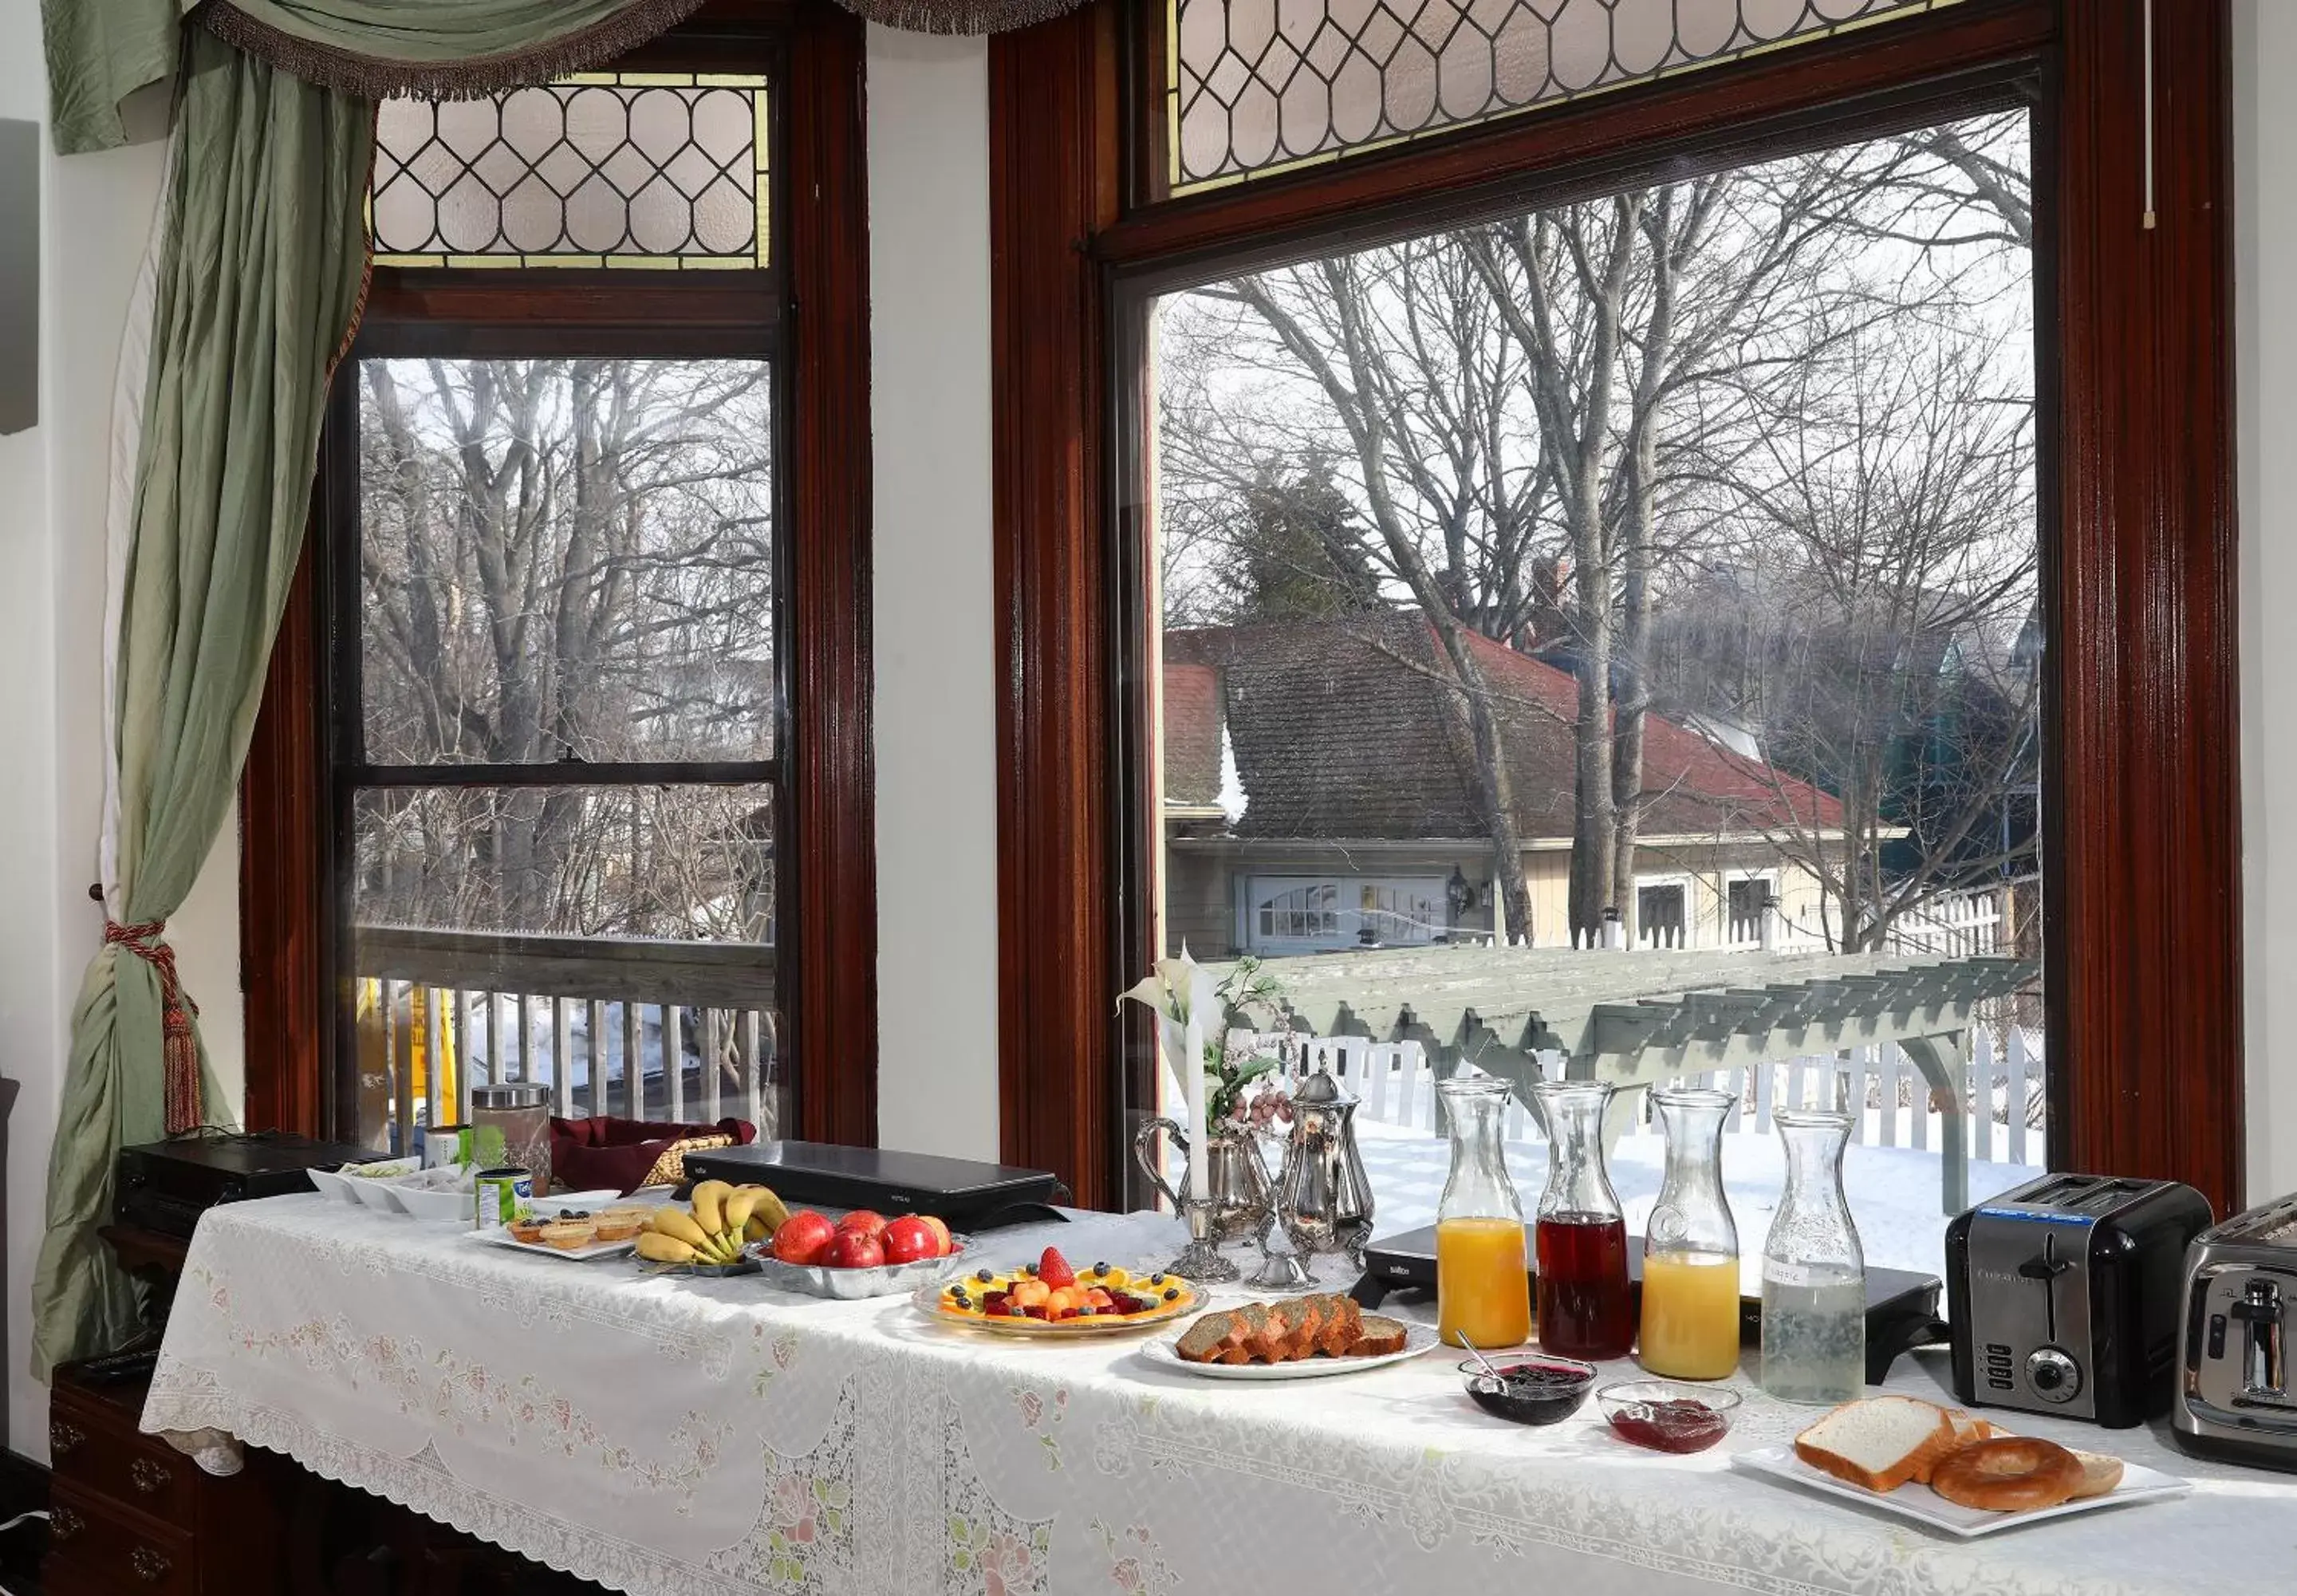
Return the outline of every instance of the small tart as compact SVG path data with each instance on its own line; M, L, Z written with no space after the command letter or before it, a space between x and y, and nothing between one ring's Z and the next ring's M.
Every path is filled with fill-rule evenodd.
M563 1250L576 1250L589 1245L597 1239L598 1228L593 1221L557 1221L543 1224L540 1234L542 1241L552 1247Z
M514 1239L524 1244L532 1245L542 1242L545 1222L538 1218L531 1217L512 1222L507 1228Z
M622 1213L609 1212L599 1216L594 1222L595 1238L599 1242L617 1242L632 1238L646 1227L645 1216Z

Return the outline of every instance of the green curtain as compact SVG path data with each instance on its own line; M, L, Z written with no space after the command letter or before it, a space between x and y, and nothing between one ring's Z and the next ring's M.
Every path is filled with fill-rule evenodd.
M117 632L110 638L113 817L110 923L78 1000L49 1176L47 1226L34 1280L35 1370L122 1340L135 1327L134 1293L95 1232L109 1213L117 1149L203 1123L202 1099L220 1105L164 933L221 829L249 744L268 658L305 524L328 380L356 325L366 267L364 214L376 99L388 94L476 95L557 76L620 54L697 8L700 0L43 0L54 143L63 153L123 143L119 103L136 90L177 75L177 128L169 167Z
M354 322L364 281L363 204L372 147L373 105L298 80L201 31L187 36L179 122L162 202L169 212L159 270L113 681L118 798L116 916L129 925L165 921L182 903L224 822L244 756L306 517L328 373ZM108 1212L117 1149L162 1135L169 957L154 934L107 942L89 967L77 1007L49 1181L47 1228L34 1281L36 1370L121 1339L134 1326L133 1293L94 1233ZM197 1049L196 1031L182 1028L177 1049Z
M181 19L197 10L207 30L301 78L372 100L407 93L439 98L466 97L549 79L610 60L654 37L696 9L703 0L210 0L202 9L200 0L43 0L54 143L61 154L118 146L125 142L118 106L137 89L169 78L176 71Z

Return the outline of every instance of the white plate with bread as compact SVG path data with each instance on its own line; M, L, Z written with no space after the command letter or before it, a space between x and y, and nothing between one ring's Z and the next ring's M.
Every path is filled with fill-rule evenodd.
M2191 1482L2102 1453L2069 1449L2050 1442L2005 1434L1982 1419L1908 1396L1878 1396L1841 1404L1806 1428L1792 1444L1736 1453L1734 1467L1892 1514L1965 1540L2069 1515L2186 1494Z
M1334 1294L1320 1294L1269 1304L1247 1304L1204 1314L1182 1330L1149 1341L1140 1349L1143 1360L1162 1369L1214 1379L1252 1381L1298 1380L1355 1372L1417 1358L1439 1344L1435 1328L1363 1312L1352 1299Z

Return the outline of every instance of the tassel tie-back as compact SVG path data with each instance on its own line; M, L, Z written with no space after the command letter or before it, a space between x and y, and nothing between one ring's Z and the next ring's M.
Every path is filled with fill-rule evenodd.
M198 1008L183 987L177 973L174 950L164 941L165 921L123 924L106 918L104 943L125 949L152 966L159 977L162 1003L165 1130L171 1137L197 1128L203 1121L197 1045L193 1022Z

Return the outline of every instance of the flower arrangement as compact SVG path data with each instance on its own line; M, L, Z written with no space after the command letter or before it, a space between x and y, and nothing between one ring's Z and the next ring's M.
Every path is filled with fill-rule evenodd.
M1178 958L1160 959L1154 972L1121 995L1158 1013L1165 1049L1177 1069L1182 1065L1192 1016L1202 1019L1194 1032L1199 1039L1208 1124L1235 1123L1260 1131L1280 1118L1288 1123L1292 1115L1288 1094L1275 1086L1251 1095L1251 1084L1280 1070L1281 1059L1249 1045L1232 1049L1225 1044L1221 1022L1231 1010L1271 1007L1281 996L1281 984L1256 956L1244 955L1216 982L1183 949Z

